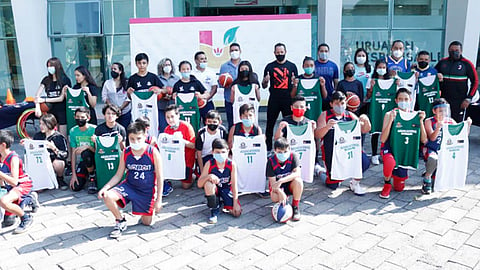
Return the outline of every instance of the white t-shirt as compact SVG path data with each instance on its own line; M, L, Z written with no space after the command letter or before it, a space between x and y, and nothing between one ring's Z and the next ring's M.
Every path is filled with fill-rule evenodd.
M212 89L213 86L217 86L218 85L217 81L217 77L215 72L211 70L207 67L203 72L195 68L192 72L192 76L193 74L202 84L205 88L208 93L210 93Z

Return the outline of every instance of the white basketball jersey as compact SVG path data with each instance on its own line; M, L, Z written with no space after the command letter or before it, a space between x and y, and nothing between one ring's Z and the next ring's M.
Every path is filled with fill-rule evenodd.
M164 133L161 133L158 138L157 143L162 159L162 166L164 179L181 180L185 180L185 145L180 132L180 136L176 135L177 134L172 135Z
M436 173L436 180L434 189L439 191L458 188L463 188L465 184L467 172L469 148L468 131L469 128L467 122L463 122L458 124L444 125L442 128L442 140L440 148L438 152L438 165Z
M266 180L265 175L267 159L267 153L264 135L259 135L248 137L238 136L234 136L234 141L232 149L232 156L237 168L237 184L239 192L264 192Z
M32 190L50 189L54 189L58 188L58 184L56 180L56 175L54 171L50 156L47 150L47 145L48 141L40 140L24 140L25 154L25 170L32 180L33 185Z
M351 121L338 122L338 123L334 125L334 141L331 171L331 178L334 180L345 180L351 178L358 179L362 179L362 167L361 134L360 123L356 120Z
M233 111L234 123L236 123L241 122L239 110L242 105L250 103L254 106L255 114L255 124L258 125L258 117L259 103L256 97L255 90L254 86L253 85L251 90L247 95L243 94L239 91L238 87L235 87L235 93L234 95L235 99L233 105Z
M396 79L399 79L399 83L397 87L397 90L401 88L405 88L409 90L411 93L410 98L411 96L411 101L410 106L411 104L410 110L412 110L413 111L415 106L416 100L416 77L414 72L412 72L410 77L407 78L409 79L404 79L399 77Z
M315 162L315 151L316 153L314 135L311 122L301 126L287 125L287 140L289 143L292 151L298 154L301 170L301 176L304 182L309 183L313 183L313 178Z
M156 138L158 135L158 118L157 99L157 95L153 94L147 98L142 98L138 96L140 95L145 96L149 94L146 92L135 92L131 95L132 107L131 113L132 117L132 121L134 121L140 117L143 116L147 117L150 121L150 127L148 131L149 135Z

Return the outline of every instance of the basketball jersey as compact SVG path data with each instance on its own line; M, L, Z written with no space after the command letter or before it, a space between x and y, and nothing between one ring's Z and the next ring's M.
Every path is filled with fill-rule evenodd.
M180 135L180 137L164 133L161 133L158 138L157 142L162 160L162 167L163 175L164 179L179 180L186 179L185 174L185 145L184 141Z
M32 190L53 189L58 188L58 184L56 180L56 175L54 171L52 163L46 145L49 142L42 140L24 140L23 146L25 147L25 170L28 174L32 180Z
M105 136L96 136L95 159L95 166L97 178L97 188L100 189L115 175L117 171L120 158L120 146L118 142L118 136L113 137Z
M77 89L67 88L66 106L66 110L67 130L69 133L70 129L76 125L75 118L75 110L81 107L89 108L89 106L86 101L84 91L81 89Z
M315 155L316 149L314 136L312 126L309 122L307 124L299 126L287 125L287 140L289 143L292 151L298 154L299 158L299 162L301 169L301 176L304 182L311 183L313 182L313 177L315 161Z
M307 110L305 112L305 117L316 121L320 115L322 111L322 100L320 83L317 77L314 79L300 79L297 88L297 95L301 95L301 96L305 97L306 102L307 106Z
M234 136L241 136L246 137L255 136L259 135L259 130L257 125L252 125L252 126L249 132L246 132L244 128L242 123L237 123L235 124L234 125L234 133L233 131Z
M152 146L148 145L143 154L137 157L133 155L131 147L127 147L124 151L124 159L127 172L125 180L129 185L139 190L149 194L152 193L152 188L156 187L156 181L154 161L153 152L154 148Z
M148 131L148 134L154 137L158 137L158 122L157 95L150 91L144 92L136 91L131 95L132 107L131 113L132 117L133 122L134 121L142 116L147 117L150 121L150 127Z
M209 170L209 174L213 174L219 178L219 182L217 186L222 189L226 189L231 190L231 181L232 169L233 169L232 165L232 161L228 158L225 162L225 164L223 169L219 169L217 165L217 161L213 158L209 160L210 164Z
M195 96L195 93L186 93L188 94L177 93L176 103L179 108L180 119L189 122L192 126L196 134L200 127L200 116L197 99Z
M371 102L369 110L369 116L371 123L371 133L380 133L382 130L384 117L386 113L396 107L395 99L396 93L396 85L394 79L385 80L375 79L375 83L373 87L372 92Z
M409 72L410 70L410 64L406 58L404 57L403 57L397 61L392 58L391 56L387 56L386 59L388 70L392 70L397 72Z
M396 168L400 167L407 169L417 169L418 165L420 136L420 118L417 112L405 112L397 109L397 114L392 126L389 141L394 158L396 162Z
M265 192L265 178L264 176L266 168L267 156L267 152L264 135L258 135L256 136L251 136L247 137L241 136L234 136L232 150L232 159L235 161L237 169L237 184L239 192Z
M425 112L427 117L433 116L432 108L433 108L432 104L435 99L440 98L439 88L439 84L438 79L436 75L431 75L426 77L419 79L418 86L418 103L419 109Z
M436 173L435 190L441 191L444 190L458 188L463 188L465 185L468 163L469 146L468 133L468 124L465 122L461 122L463 123L446 125L442 129L442 140L440 149L438 153L438 165Z
M293 158L294 153L292 151L289 158L283 163L283 165L279 162L276 156L277 155L272 155L272 156L268 158L268 163L269 161L271 165L277 181L282 178L290 175L293 171Z
M236 123L241 122L239 110L242 105L251 103L254 106L255 114L257 117L255 117L255 124L258 124L258 118L259 103L256 97L256 94L253 86L252 85L244 86L237 84L234 95L235 99L233 103L233 109L234 123Z
M3 162L0 161L0 171L10 176L11 176L11 162L12 158L16 156L17 157L19 158L19 181L22 182L27 181L31 181L28 174L25 173L23 169L23 164L22 160L15 151L11 151L7 156ZM4 184L8 186L9 185L5 180Z
M397 86L397 90L401 88L405 88L409 90L411 94L410 95L410 107L409 109L413 111L415 106L416 98L416 79L415 72L397 72L397 76L399 80L399 84Z
M344 180L349 178L360 179L362 178L362 158L361 135L361 130L359 121L353 120L354 121L338 122L334 127L334 140L332 164L331 174L331 178L335 180Z

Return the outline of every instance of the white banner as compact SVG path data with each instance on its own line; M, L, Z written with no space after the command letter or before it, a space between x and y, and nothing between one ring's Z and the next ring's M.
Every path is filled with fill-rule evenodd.
M311 55L311 14L290 14L286 15L221 16L203 17L138 18L130 20L130 41L132 74L136 72L135 55L142 52L148 54L150 61L148 70L156 74L158 62L165 57L172 59L178 76L178 65L179 61L188 60L195 67L194 54L198 51L205 51L208 61L208 67L218 74L221 65L229 60L229 45L234 42L239 43L241 47L241 59L249 61L252 65L253 71L257 73L260 81L263 77L263 70L268 63L275 60L273 52L275 43L284 43L287 48L287 59L297 65L297 69L302 73L302 62L305 56ZM217 106L223 99L223 90L219 89L215 99ZM268 91L262 91L262 104L266 104L268 96Z

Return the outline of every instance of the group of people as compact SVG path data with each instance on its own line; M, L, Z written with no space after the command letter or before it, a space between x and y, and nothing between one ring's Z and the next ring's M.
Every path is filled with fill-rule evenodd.
M433 190L443 126L463 121L464 110L468 107L477 89L478 79L472 64L462 56L462 43L452 42L449 47L449 56L439 61L435 67L430 66L430 52L419 52L414 66L404 57L404 42L396 40L391 45L391 55L370 65L367 51L361 48L354 53L354 62L346 62L343 68L343 78L340 82L337 64L328 59L329 45L321 44L318 48L318 60L306 56L302 64L303 74L299 74L296 65L286 59L286 44L279 43L274 46L275 60L266 66L261 81L253 70L250 61L242 60L240 44L230 44L230 60L221 66L219 74L229 73L235 81L230 85L223 85L227 126L223 127L220 114L214 107L212 100L218 89L217 73L208 68L207 54L198 51L194 56L195 66L184 60L178 66L181 77L176 75L173 61L165 57L158 63L158 75L148 72L149 57L142 52L135 57L137 72L127 79L122 63L112 63L111 78L105 82L101 93L105 123L98 125L94 108L100 91L88 70L82 66L75 69L76 83L73 87L58 58L47 60L48 75L42 80L35 99L37 115L40 119L40 131L33 139L46 141L59 188L81 191L86 185L89 193L97 193L115 217L116 225L110 236L118 238L127 227L125 218L118 208L132 202L133 213L141 216L142 224L151 225L154 212L160 211L163 198L173 191L172 182L164 178L165 162L159 150L160 138L169 138L174 145L180 143L184 148L181 159L186 169L181 188L190 188L194 182L192 175L197 175L197 186L204 190L210 212L208 223L215 223L222 208L237 218L241 213L237 173L238 163L232 153L236 136L249 138L263 136L268 156L262 172L255 181L267 182L269 196L273 202L287 203L288 197L292 195L293 221L300 220L299 204L303 190L303 184L323 162L326 172L325 186L335 190L343 180L351 179L349 188L358 196L366 193L360 185L362 174L372 164L379 165L378 144L380 139L385 183L379 197L388 199L392 189L403 191L407 177L407 168L417 168L420 144L425 154L426 168L421 191L427 195ZM16 216L22 217L17 233L24 232L31 224L32 216L22 210L26 204L38 208L37 195L31 192L32 182L23 170L21 159L11 150L14 138L8 131L0 131L0 180L9 193L0 198L0 206L6 210L2 226L12 226ZM100 137L113 137L118 145L119 157L114 173L101 185L95 162ZM260 99L260 85L269 90L265 136L258 124L258 106ZM362 149L366 133L371 133L372 156L371 161ZM71 169L70 184L64 182L65 170ZM283 118L274 133L280 111ZM298 150L300 143L311 150ZM357 96L359 104L349 104ZM171 137L158 137L159 132Z

